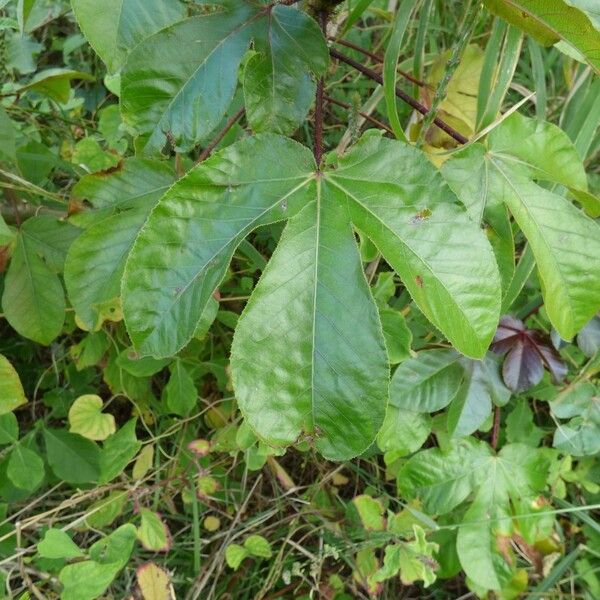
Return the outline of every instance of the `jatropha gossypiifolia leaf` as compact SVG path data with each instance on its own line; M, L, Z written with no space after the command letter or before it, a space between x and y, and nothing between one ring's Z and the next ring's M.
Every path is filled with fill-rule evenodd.
M522 392L539 383L542 379L544 367L550 371L555 382L561 382L567 372L566 366L551 346L543 340L539 331L526 329L522 321L507 315L502 318L490 349L500 354L506 354L503 366L503 379L507 386L516 393Z
M365 280L353 232L353 224L370 237L402 279L420 309L462 353L477 358L485 355L499 318L500 281L493 254L482 230L474 224L440 175L420 151L402 142L385 139L373 132L366 134L352 150L323 171L318 170L310 150L288 139L270 134L254 136L231 146L193 169L170 189L154 209L138 237L127 262L122 290L124 315L132 341L142 355L172 356L189 341L206 305L224 275L237 245L256 227L288 218L282 238L239 322L232 347L232 371L237 400L250 425L271 445L289 445L305 434L315 438L318 449L329 458L345 459L366 450L383 422L388 395L389 374L384 341L376 307Z

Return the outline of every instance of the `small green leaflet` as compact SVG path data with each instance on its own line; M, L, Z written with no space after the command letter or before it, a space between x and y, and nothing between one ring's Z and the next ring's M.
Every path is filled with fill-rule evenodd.
M309 75L322 75L327 68L329 58L325 40L316 22L304 12L295 7L278 4L262 5L250 0L219 0L220 9L183 20L146 39L131 52L122 74L121 103L124 122L142 134L148 135L147 150L160 150L168 140L180 151L188 151L215 129L225 115L235 93L239 66L252 40L257 53L245 66L244 86L249 122L255 130L290 133L304 120L312 102L315 85Z
M421 152L405 144L368 134L333 168L318 174L310 151L288 139L264 133L232 145L195 168L171 188L154 209L136 240L126 265L122 289L124 315L130 336L140 356L171 357L190 340L205 308L224 275L236 247L257 226L285 219L290 219L279 244L238 324L232 350L232 371L238 402L250 425L271 445L286 446L305 434L315 438L316 447L327 457L341 459L352 457L369 447L382 424L387 401L388 373L386 352L378 311L366 283L352 225L369 235L399 274L421 310L462 352L478 358L485 353L499 320L500 280L490 245L438 173ZM371 376L364 379L365 359Z

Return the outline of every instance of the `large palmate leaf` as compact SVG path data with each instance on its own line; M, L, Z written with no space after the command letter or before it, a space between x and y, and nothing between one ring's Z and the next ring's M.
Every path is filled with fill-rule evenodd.
M123 305L126 322L132 341L141 354L161 357L172 356L191 339L205 306L222 279L236 247L255 227L279 220L297 212L311 196L307 195L314 172L314 161L309 150L292 141L273 136L256 136L229 147L189 173L170 189L152 212L128 259L123 282Z
M343 205L333 202L329 183L320 183L314 200L289 222L278 247L238 324L232 349L232 374L240 408L252 427L272 445L290 445L304 433L315 435L317 448L327 457L335 459L349 458L362 452L374 439L383 421L387 401L389 376L385 347L377 310L368 288L347 211ZM275 392L276 396L269 402L259 400L272 397Z
M155 161L131 158L125 161L121 170L107 174L97 173L83 177L72 192L76 197L89 200L97 210L93 217L85 217L93 223L70 248L65 265L65 282L70 300L77 314L88 329L96 329L108 315L107 310L115 305L115 301L120 295L120 286L126 259L135 239L151 210L174 180L174 174L168 165Z
M118 72L124 62L129 51L142 40L186 16L186 5L178 0L108 0L101 2L94 0L70 0L79 25L87 40L107 66L111 73Z
M492 252L479 228L474 225L435 169L419 151L398 142L367 135L338 167L318 173L309 150L284 138L265 133L234 144L193 169L161 199L138 236L126 265L123 287L124 314L130 336L139 354L160 357L173 355L190 340L206 306L223 277L236 247L256 226L290 218L281 243L249 303L234 338L232 368L240 407L260 436L273 445L289 444L303 434L313 437L324 455L341 458L355 455L371 443L383 419L387 397L387 363L377 309L364 283L351 226L352 218L379 243L386 259L396 267L420 307L462 352L482 356L496 328L500 297L499 280ZM363 377L359 359L370 363L370 380ZM484 282L475 286L471 279L473 273L483 274ZM413 179L423 174L429 183L427 189ZM299 350L291 352L288 338L298 340ZM460 227L460 236L450 233Z
M63 287L57 275L63 268L66 253L70 245L79 232L76 228L48 216L37 216L29 219L23 224L16 241L16 245L6 277L2 301L3 309L7 320L15 330L25 337L42 344L48 344L60 333L64 321L65 303Z
M168 140L181 150L189 150L212 131L224 116L235 92L239 65L253 39L259 55L248 62L245 70L246 92L250 122L258 130L293 131L308 113L314 85L309 82L309 73L316 75L323 73L328 63L327 46L317 24L307 15L295 7L266 4L252 0L221 0L219 10L187 19L164 29L140 44L131 52L123 72L122 83L122 111L125 122L141 133L149 136L148 149L161 149Z
M562 39L579 52L586 59L596 72L600 73L600 13L596 0L485 0L485 4L489 10L528 33L545 45L551 45Z
M538 185L532 179L550 181L577 190L585 190L586 183L581 161L566 134L551 124L537 125L532 121L515 113L508 118L490 134L487 147L477 144L460 151L444 164L443 173L450 185L468 206L479 205L483 211L488 205L497 206L500 201L508 208L528 240L534 255L542 284L546 310L551 321L563 339L571 339L591 318L600 306L600 230L596 224L562 195Z

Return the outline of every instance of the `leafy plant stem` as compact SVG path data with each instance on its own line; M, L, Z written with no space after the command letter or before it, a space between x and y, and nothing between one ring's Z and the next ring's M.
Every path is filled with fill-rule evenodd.
M450 58L448 62L443 76L437 87L429 112L425 115L417 142L418 148L422 145L445 97L448 86L460 62L461 57L467 45L473 31L482 3L471 1L468 6L459 35L452 49Z
M383 79L381 75L369 68L363 65L357 61L331 48L330 53L331 56L352 67L379 84L383 86ZM461 144L466 144L469 140L449 125L439 118L435 117L432 122L451 137ZM423 115L427 115L429 111L424 105L404 92L399 88L395 88L396 96Z

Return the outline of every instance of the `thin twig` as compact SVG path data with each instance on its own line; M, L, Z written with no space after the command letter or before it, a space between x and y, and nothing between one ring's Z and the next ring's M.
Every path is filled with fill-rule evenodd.
M343 39L337 39L329 38L337 44L347 47L363 54L378 63L382 64L384 62L384 58L358 45ZM422 87L431 87L430 85L416 78L410 74L402 70L398 69L398 72L401 76L415 84Z
M377 127L383 129L392 135L393 135L393 131L384 123L376 119L370 115L361 111L358 111L358 114L368 121L375 125ZM328 102L349 110L353 108L351 105L345 102L338 100L326 95L324 99Z
M331 48L330 53L331 56L352 67L379 84L383 86L383 80L382 76L371 69L363 65L357 61ZM436 117L432 122L451 137L461 144L466 144L469 140L449 125L442 120ZM427 115L429 111L425 106L404 92L404 91L397 87L395 90L396 96L423 115Z
M233 115L226 123L222 130L217 135L206 147L201 153L195 163L198 164L202 162L208 158L216 147L235 124L238 121L245 115L245 108L241 108L238 112Z

